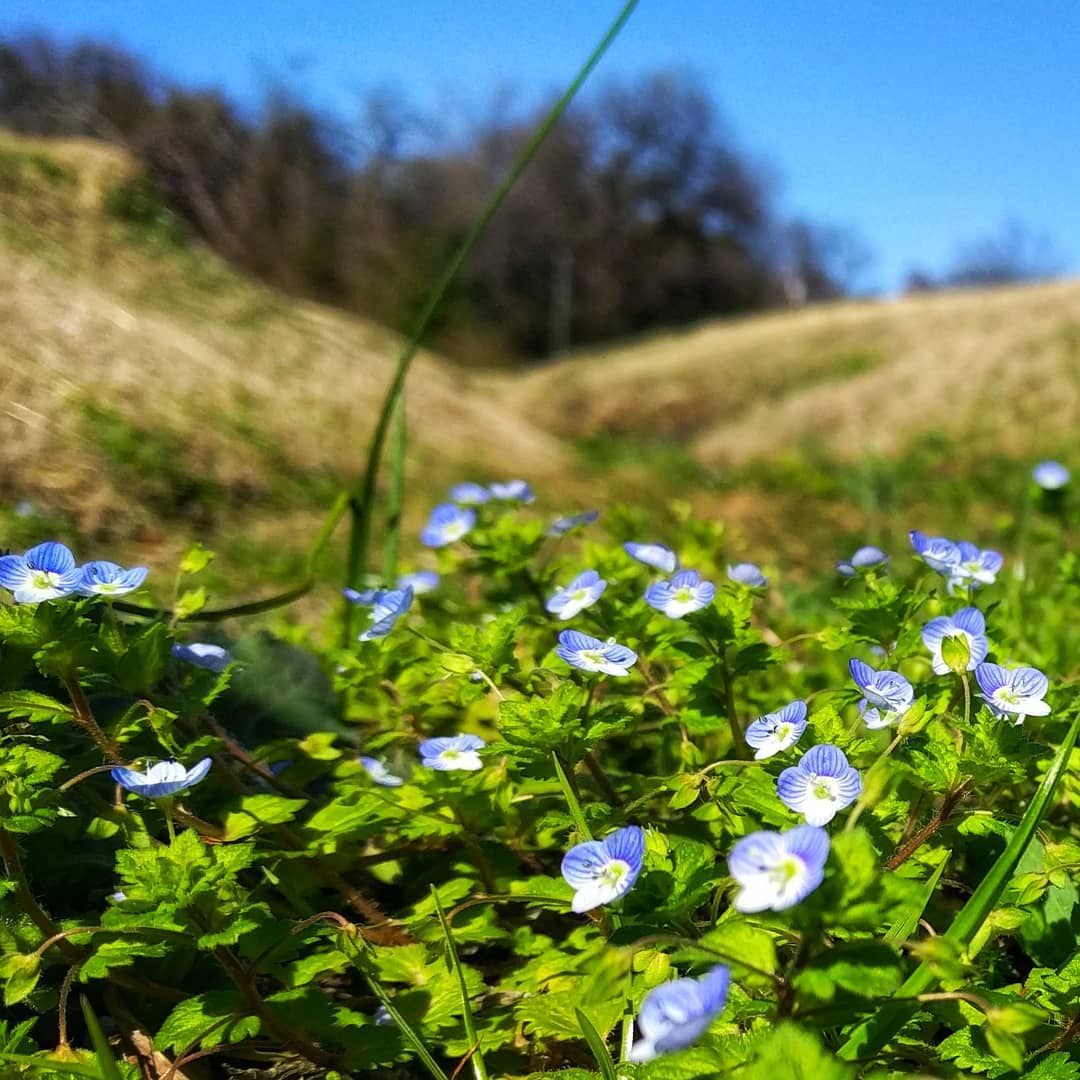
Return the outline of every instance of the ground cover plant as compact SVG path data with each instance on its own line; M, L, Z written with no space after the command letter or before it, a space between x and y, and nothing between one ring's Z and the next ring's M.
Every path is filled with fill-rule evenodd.
M346 592L350 635L293 631L277 662L307 658L324 687L325 726L299 736L275 716L242 735L243 642L198 640L207 552L193 547L171 586L48 541L0 559L0 747L2 1061L27 1075L747 1077L802 1074L1075 1077L1077 937L1075 782L1066 774L1080 722L1070 661L1078 636L1067 620L1080 583L1074 557L1056 552L1051 537L1068 481L1061 467L1041 466L1030 489L1041 542L1007 554L913 530L907 551L838 551L829 589L792 587L728 548L720 525L687 517L658 539L638 511L544 513L527 483L460 484L432 512L417 550L430 568Z

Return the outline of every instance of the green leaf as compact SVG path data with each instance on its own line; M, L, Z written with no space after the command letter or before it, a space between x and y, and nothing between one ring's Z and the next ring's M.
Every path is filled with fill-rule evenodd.
M196 543L186 551L179 564L178 568L179 574L194 575L204 570L215 557L215 552L203 548L201 544Z
M902 909L901 913L885 934L884 940L890 944L901 945L912 937L938 885L949 859L948 854L938 865L931 875L921 893Z
M231 812L225 816L225 840L240 839L257 831L260 825L272 825L291 821L306 804L306 800L287 798L279 795L260 794L245 797L241 802L240 810Z
M740 1080L777 1080L782 1077L786 1080L853 1080L856 1072L852 1067L839 1061L825 1050L816 1035L789 1022L782 1022L774 1030L767 1040L761 1045L749 1066L739 1071Z
M4 980L3 1000L5 1005L13 1005L29 996L36 987L40 974L41 961L39 955L13 953L0 958L0 979Z
M261 1025L258 1017L247 1015L245 1002L237 990L216 990L191 997L175 1006L162 1025L155 1038L155 1045L162 1049L173 1049L179 1053L226 1043L233 1043L258 1034Z
M989 1048L996 1058L1004 1062L1018 1072L1022 1069L1025 1052L1025 1045L1019 1036L989 1024L984 1030L985 1037Z

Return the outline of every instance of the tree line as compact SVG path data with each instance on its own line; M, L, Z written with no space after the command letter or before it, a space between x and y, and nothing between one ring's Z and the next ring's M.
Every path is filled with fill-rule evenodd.
M451 133L391 92L368 93L352 123L328 116L281 87L270 90L257 110L245 109L219 91L171 85L134 56L98 41L64 44L39 35L0 41L0 125L28 134L93 136L121 143L135 155L164 205L224 256L282 289L359 312L397 329L407 328L430 283L534 129L540 110L500 109ZM740 146L701 84L685 72L661 71L606 85L578 105L560 123L483 237L443 310L434 343L465 363L488 364L540 358L582 345L721 316L848 294L869 259L864 247L850 231L780 215L772 170Z

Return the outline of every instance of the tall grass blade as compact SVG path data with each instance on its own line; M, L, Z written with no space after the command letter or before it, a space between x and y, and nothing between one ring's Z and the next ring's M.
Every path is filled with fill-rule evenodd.
M339 938L339 947L367 983L372 992L434 1080L448 1080L447 1075L434 1058L419 1035L397 1009L392 999L379 982L361 950L363 946L359 945L356 939L344 934Z
M98 1020L85 996L80 996L80 1004L103 1080L123 1080L122 1074L114 1057Z
M463 1020L469 1044L473 1048L471 1062L476 1080L488 1080L488 1075L480 1041L472 1011L466 977L459 958L451 929L444 912L435 887L432 885L432 895L437 915L444 934L448 966L455 975L458 983L463 1013Z
M1080 731L1080 711L1078 711L1043 780L1005 848L943 936L965 948L992 909L1050 806L1057 785L1068 763ZM858 1025L837 1052L841 1059L852 1060L870 1057L878 1053L903 1026L918 1008L917 1004L898 1002L881 1006L875 1014ZM937 980L928 964L922 963L895 993L896 998L913 998L927 991Z
M394 376L388 389L369 445L364 472L360 486L352 501L352 523L345 585L355 586L366 567L371 535L372 515L377 478L389 424L403 390L408 370L449 288L481 234L586 80L632 14L639 0L628 0L601 40L595 47L569 86L551 109L512 165L506 176L488 201L430 291L410 335L399 356ZM346 603L343 642L346 646L352 641L355 607Z
M600 1072L604 1080L617 1080L617 1075L615 1067L606 1045L593 1024L581 1010L576 1008L575 1014L584 1038L597 1063Z

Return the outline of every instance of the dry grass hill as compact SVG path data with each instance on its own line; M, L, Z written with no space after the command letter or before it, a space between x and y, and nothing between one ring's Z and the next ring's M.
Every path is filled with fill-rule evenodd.
M0 134L0 516L17 532L11 507L22 500L35 507L38 531L50 522L96 540L93 550L166 563L195 535L227 551L235 564L291 573L286 553L300 551L337 487L355 474L400 342L372 323L276 293L234 271L199 245L179 238L173 222L151 203L142 206L132 163L119 150L86 141L37 142ZM898 459L931 430L960 445L1021 457L1065 445L1080 413L1080 282L831 305L703 326L586 352L518 376L471 375L433 354L418 359L409 382L414 520L437 489L463 473L493 478L522 474L563 499L551 509L571 508L590 491L676 493L666 468L674 455L684 476L724 477L802 446L843 463L873 453ZM708 505L762 540L772 528L746 494L717 486ZM587 469L598 440L641 449L599 485Z

